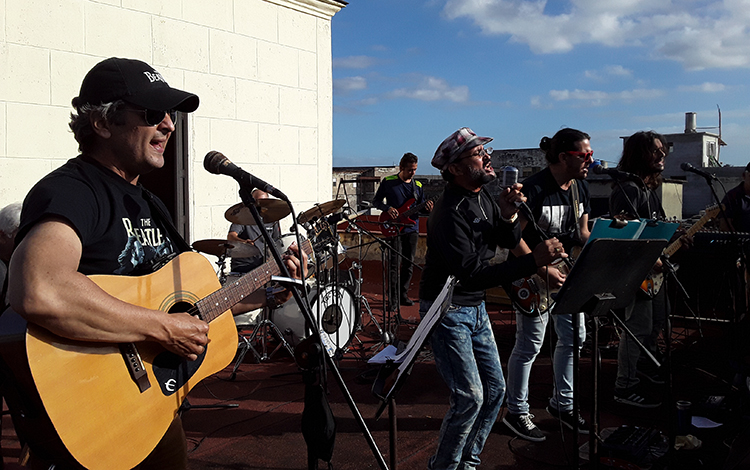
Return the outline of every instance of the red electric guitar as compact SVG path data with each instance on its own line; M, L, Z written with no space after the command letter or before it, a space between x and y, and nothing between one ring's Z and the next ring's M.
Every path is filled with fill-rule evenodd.
M381 225L380 232L386 237L390 238L398 235L406 225L415 223L416 219L412 217L425 207L428 202L436 200L439 196L438 194L418 204L413 206L415 199L411 198L400 207L397 210L399 214L397 218L393 219L386 211L381 213L378 220Z

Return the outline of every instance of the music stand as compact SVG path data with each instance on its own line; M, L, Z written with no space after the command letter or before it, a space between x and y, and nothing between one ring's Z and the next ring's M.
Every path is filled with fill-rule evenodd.
M579 311L595 317L605 315L612 309L627 307L634 299L640 285L661 254L667 244L667 240L625 240L600 238L591 241L585 246L557 295L553 314L573 314L573 359L573 416L576 417L578 412L578 349ZM594 317L594 328L592 332L592 399L589 454L589 461L594 469L598 467L598 372L597 367L599 360L597 319ZM578 467L579 456L576 448L574 459L574 468ZM578 427L575 431L577 448Z
M455 276L449 275L440 293L420 322L405 348L397 351L396 347L391 345L372 358L367 362L383 364L372 387L372 393L382 401L380 406L375 415L377 421L387 405L389 410L389 435L391 470L397 470L397 434L395 400L395 395L403 386L406 379L410 374L418 354L450 306L452 299L453 289L456 283ZM388 392L383 394L386 380L390 377L395 369L398 369L398 375Z

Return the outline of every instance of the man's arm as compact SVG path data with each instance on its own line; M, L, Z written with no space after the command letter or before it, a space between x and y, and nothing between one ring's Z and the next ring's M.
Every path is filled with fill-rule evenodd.
M386 186L385 179L382 179L373 199L372 203L376 208L384 212L388 212L391 207L385 202L386 196Z
M166 349L192 360L205 349L207 343L208 323L186 313L168 313L141 307L124 302L108 294L86 276L77 271L82 252L81 242L72 226L65 219L54 218L44 220L32 228L14 252L9 269L9 299L12 307L28 321L39 325L60 336L77 340L118 343L123 342L154 341L163 345Z

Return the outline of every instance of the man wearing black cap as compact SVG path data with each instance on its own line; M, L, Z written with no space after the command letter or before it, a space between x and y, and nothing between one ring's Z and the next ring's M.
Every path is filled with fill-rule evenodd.
M164 166L164 151L174 128L175 111L190 113L199 106L199 97L170 87L160 73L147 64L137 60L110 58L99 63L84 77L79 96L71 101L76 110L71 116L70 126L82 152L33 186L24 202L16 250L9 268L9 298L12 308L30 322L41 326L61 337L82 341L110 343L155 342L174 354L193 362L207 347L209 326L206 322L187 313L168 313L124 302L108 294L86 276L94 274L136 275L153 272L158 264L188 247L172 226L163 203L138 184L139 175ZM160 442L138 469L185 469L187 464L186 442L180 419L176 417ZM24 436L31 448L30 468L83 468L66 452L50 450L43 441L32 435ZM257 308L266 298L261 289L233 309L234 313ZM294 276L297 272L294 260L288 260L287 265ZM23 429L23 417L16 413L13 420L19 419Z
M428 220L426 261L420 284L420 315L424 316L436 298L449 275L454 275L459 282L454 289L450 307L432 334L431 341L437 369L451 391L450 408L443 421L436 453L429 461L428 468L434 470L476 468L480 463L479 457L503 401L505 386L499 355L484 302L485 290L530 274L555 259L566 256L555 238L542 243L530 254L501 264L490 264L497 246L512 248L517 246L521 238L516 202L525 201L520 184L505 189L496 202L484 186L496 177L484 145L493 139L477 136L470 128L461 128L442 142L431 161L449 183L436 203Z

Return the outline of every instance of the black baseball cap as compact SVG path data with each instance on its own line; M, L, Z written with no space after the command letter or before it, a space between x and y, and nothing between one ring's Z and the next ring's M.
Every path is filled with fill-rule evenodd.
M112 57L104 60L95 65L84 77L78 97L72 99L72 104L76 109L85 104L97 105L121 99L129 103L143 108L166 111L173 110L184 112L191 112L196 110L199 104L199 99L197 95L170 87L161 74L148 64L139 60Z

